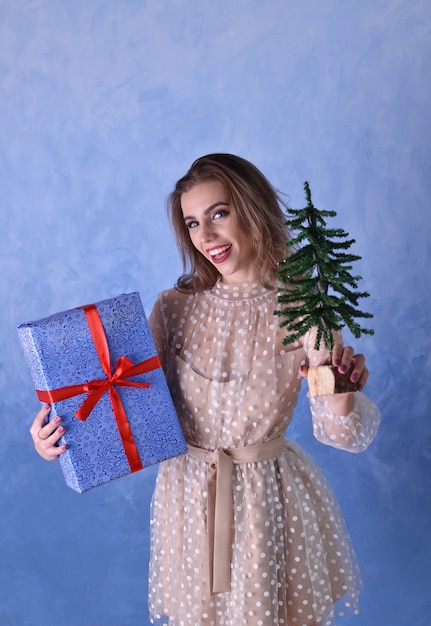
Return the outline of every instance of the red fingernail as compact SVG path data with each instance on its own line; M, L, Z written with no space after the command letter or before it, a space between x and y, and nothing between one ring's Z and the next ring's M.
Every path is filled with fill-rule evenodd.
M65 430L64 426L60 426L58 429L58 432L61 433L65 432Z
M49 404L47 403L45 403L44 408L47 410L51 408Z
M61 421L61 417L59 416L57 416L54 420L55 423L60 423Z

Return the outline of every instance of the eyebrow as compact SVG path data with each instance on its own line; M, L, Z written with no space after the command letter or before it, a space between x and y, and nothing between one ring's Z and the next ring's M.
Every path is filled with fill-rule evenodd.
M217 201L204 210L204 215L206 215L209 213L215 208L219 206L228 206L228 203L223 201ZM184 216L184 221L192 219L195 219L194 216Z

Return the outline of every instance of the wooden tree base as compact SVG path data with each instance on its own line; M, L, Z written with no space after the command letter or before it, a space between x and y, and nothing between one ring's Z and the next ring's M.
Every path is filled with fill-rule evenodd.
M314 396L331 395L339 393L353 392L357 390L357 386L349 380L350 371L345 374L340 374L335 366L327 365L322 365L320 366L310 367L308 373L309 396Z

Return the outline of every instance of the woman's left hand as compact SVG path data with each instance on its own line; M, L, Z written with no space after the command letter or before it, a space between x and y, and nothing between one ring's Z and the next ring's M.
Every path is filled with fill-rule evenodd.
M362 354L355 354L353 348L349 346L344 347L340 344L334 344L332 355L332 365L336 367L341 375L342 374L350 373L349 378L350 381L356 384L357 391L361 391L364 387L368 378L368 370L365 363L365 356Z
M337 368L340 374L345 374L349 371L349 380L356 384L357 391L362 391L368 379L368 370L365 363L365 356L362 354L355 354L352 346L344 346L337 342L333 347L331 364ZM307 377L308 373L308 366L302 365L300 371L301 376ZM328 364L328 359L322 361L319 365Z

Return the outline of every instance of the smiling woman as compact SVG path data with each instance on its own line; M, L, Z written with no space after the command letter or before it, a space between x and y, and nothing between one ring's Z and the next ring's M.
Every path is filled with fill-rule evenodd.
M316 350L313 330L288 347L282 344L286 331L279 326L274 311L278 305L277 263L285 254L286 231L281 203L267 179L250 163L233 155L215 154L197 160L169 197L171 215L186 270L176 287L159 294L149 321L188 447L188 453L161 463L152 502L149 602L151 624L175 626L330 626L348 610L358 611L358 597L361 585L360 574L343 518L329 485L311 458L296 444L283 438L293 416L301 384L301 369L307 361L318 364L328 361L327 349ZM315 436L325 444L353 452L364 451L376 434L380 412L362 393L310 400ZM351 377L363 387L369 374L363 356L344 346L337 335L331 363L342 372L351 368ZM36 450L48 459L64 452L53 444L61 438L60 423L42 428L49 406L37 415L32 432Z
M190 238L194 246L208 261L214 265L222 276L225 283L238 283L255 280L255 271L253 261L253 247L242 227L234 207L230 207L228 194L224 184L218 181L207 181L196 185L182 194L181 203L185 223L190 232Z
M170 197L170 216L186 272L179 280L177 287L181 290L200 290L213 286L222 272L222 268L209 259L207 254L202 254L201 247L196 245L197 240L192 232L198 224L197 216L189 214L191 210L200 211L210 210L213 204L221 202L229 215L219 211L212 215L211 222L215 228L215 222L220 219L222 223L230 216L235 221L231 228L232 234L245 250L251 250L249 270L266 286L273 287L277 263L285 255L285 243L289 235L284 223L283 202L265 176L251 163L240 157L228 154L214 154L197 159L186 175L178 181ZM221 242L217 241L206 248L210 248Z
M150 609L152 622L157 624L310 626L335 624L335 614L358 610L357 597L362 583L345 524L329 485L314 463L299 446L284 439L299 394L301 365L306 361L326 362L328 351L314 349L314 331L288 348L282 345L285 333L276 322L277 263L285 254L286 230L282 203L270 183L251 163L233 155L215 154L197 159L170 196L169 209L186 270L175 288L161 294L153 309L150 322L190 452L165 464L159 473L152 506L152 555L150 567ZM379 423L379 411L362 393L343 395L336 407L332 398L311 402L316 435L323 442L355 453L365 449L373 439ZM342 369L353 364L352 375L365 384L368 374L363 357L342 346L338 337L333 364Z

